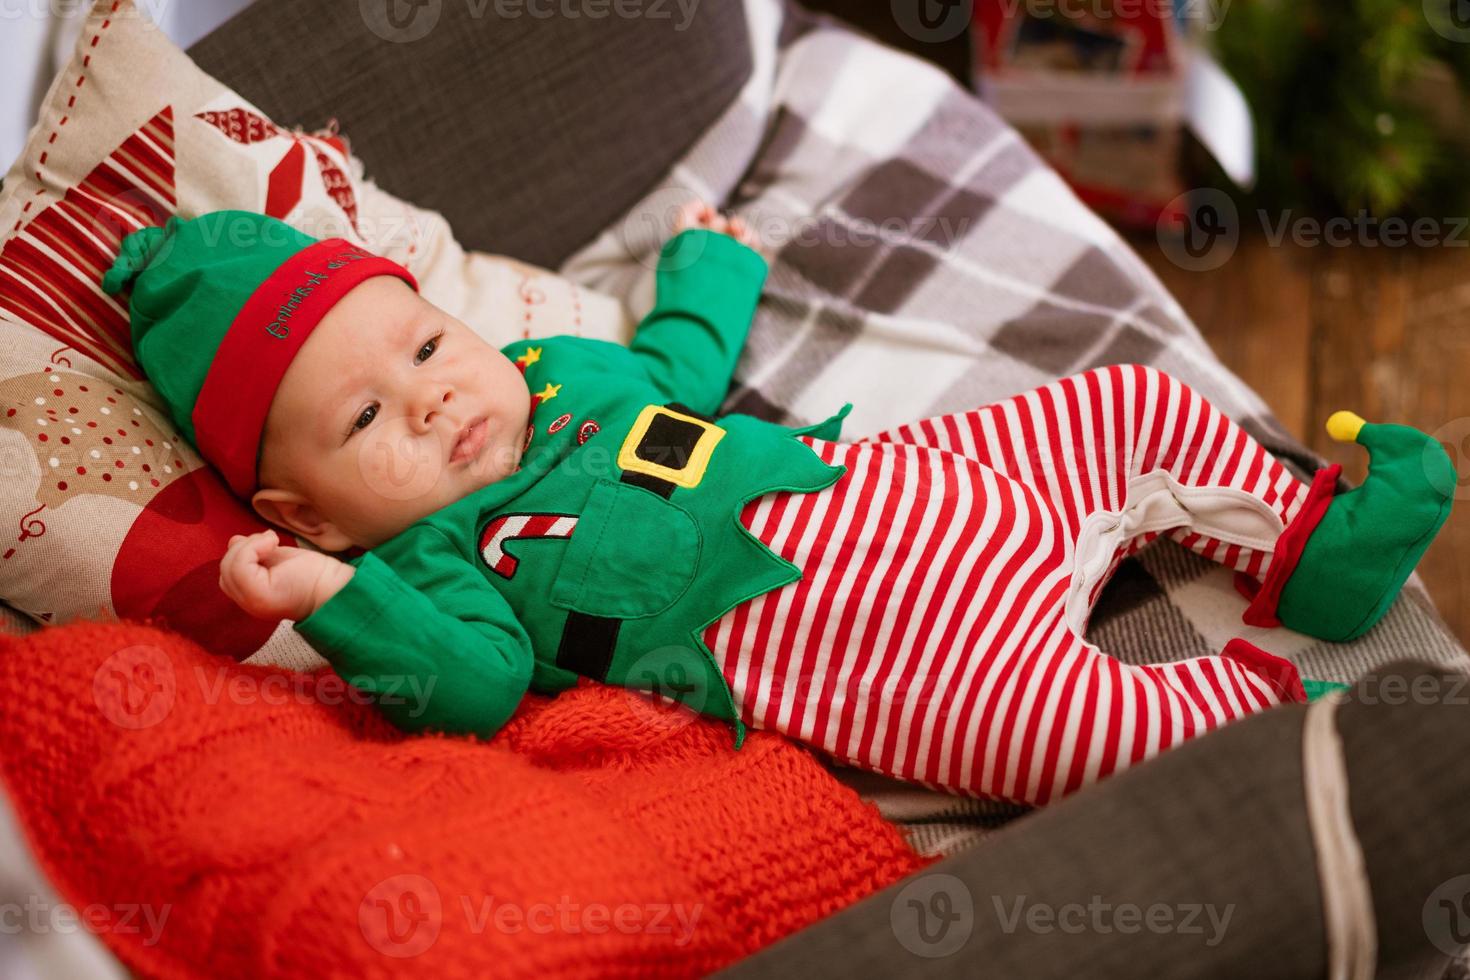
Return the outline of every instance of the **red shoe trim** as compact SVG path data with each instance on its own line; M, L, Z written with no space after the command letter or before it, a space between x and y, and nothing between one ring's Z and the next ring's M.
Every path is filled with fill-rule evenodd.
M1265 651L1242 638L1234 638L1228 642L1221 654L1224 658L1235 660L1265 680L1283 702L1306 703L1307 696L1298 668L1291 661Z
M1275 627L1281 625L1276 610L1284 587L1298 563L1307 541L1325 514L1331 502L1341 465L1333 464L1316 472L1306 500L1293 521L1283 532L1276 545L1272 562L1265 578L1254 595L1242 618L1246 624L1261 627ZM1236 587L1240 589L1241 585L1237 577Z

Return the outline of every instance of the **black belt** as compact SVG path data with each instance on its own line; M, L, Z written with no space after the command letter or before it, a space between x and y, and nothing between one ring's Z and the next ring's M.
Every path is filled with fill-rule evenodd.
M691 488L701 481L714 446L724 434L711 417L694 411L678 402L662 407L649 405L639 417L618 455L622 482L647 489L668 500L679 485ZM572 611L568 615L556 657L557 666L603 682L609 670L622 620Z

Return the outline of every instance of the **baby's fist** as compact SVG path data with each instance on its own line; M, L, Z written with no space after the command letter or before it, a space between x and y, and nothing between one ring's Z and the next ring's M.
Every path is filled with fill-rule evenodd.
M303 620L350 580L354 569L334 557L306 549L282 545L273 529L246 536L236 535L230 539L228 549L220 564L220 588L248 614L259 618Z
M738 216L727 216L702 200L693 200L682 206L677 215L675 223L675 234L691 228L703 228L735 238L743 244L752 249L759 249L760 242L759 237L743 218Z

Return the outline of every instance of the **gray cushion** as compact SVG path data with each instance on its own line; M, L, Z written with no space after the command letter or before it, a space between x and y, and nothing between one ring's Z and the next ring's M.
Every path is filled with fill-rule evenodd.
M695 3L688 19L675 0L622 5L648 13L640 17L605 16L533 16L530 11L561 10L547 0L511 3L486 0L355 0L333 3L261 0L188 50L197 64L281 123L315 129L334 116L373 180L386 191L446 215L462 245L552 267L624 213L734 98L752 69L742 3ZM396 28L385 12L391 3L403 16Z

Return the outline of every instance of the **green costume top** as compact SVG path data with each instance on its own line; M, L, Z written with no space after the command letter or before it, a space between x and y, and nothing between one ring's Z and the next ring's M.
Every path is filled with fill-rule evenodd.
M835 439L847 409L818 425L795 429L737 414L711 419L727 391L767 273L762 256L727 236L696 228L670 239L659 256L656 304L639 325L630 347L567 336L515 343L502 349L521 366L532 397L531 439L518 471L441 509L349 563L357 569L348 584L295 627L349 682L373 695L380 708L401 728L492 734L512 716L527 689L551 694L575 685L578 675L664 694L733 724L737 749L746 734L728 686L701 636L704 628L739 603L800 578L800 571L750 534L738 519L746 501L772 491L812 492L834 484L846 468L826 465L797 435ZM407 690L427 692L422 704L404 697Z

